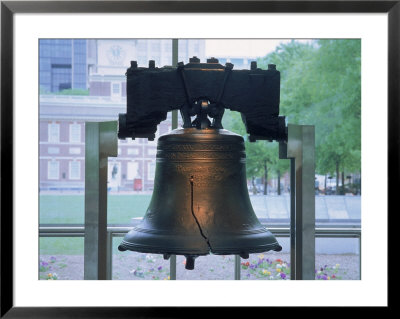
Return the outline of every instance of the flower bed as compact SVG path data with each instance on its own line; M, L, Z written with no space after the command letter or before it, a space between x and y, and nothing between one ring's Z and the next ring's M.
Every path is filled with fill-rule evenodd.
M170 280L169 260L164 260L161 255L151 254L130 253L115 253L113 257L113 280ZM289 254L273 253L267 254L252 254L248 260L241 259L241 280L290 280L290 258ZM185 258L177 255L177 280L234 280L234 256L230 255L224 256L209 255L196 258L194 270L185 270ZM315 280L355 280L359 279L358 268L358 255L316 255ZM64 255L50 256L42 255L39 264L39 278L43 280L83 280L83 256Z

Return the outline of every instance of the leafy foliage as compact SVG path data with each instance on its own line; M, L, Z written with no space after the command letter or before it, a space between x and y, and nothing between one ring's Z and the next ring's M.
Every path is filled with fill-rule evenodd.
M87 89L65 89L58 92L51 92L42 86L40 86L39 93L42 95L48 94L63 95L82 95L86 96L89 95L89 90Z
M279 45L275 51L258 60L258 66L263 69L267 69L268 64L275 64L281 75L280 114L286 116L288 123L315 126L316 148L316 173L323 174L332 174L339 166L341 171L345 171L349 173L359 173L361 166L361 41L356 39L336 39L334 40L315 40L309 43L294 41ZM263 176L264 172L263 162L267 161L269 169L273 172L280 170L283 174L289 167L288 161L278 159L278 143L260 142L250 143L246 140L247 170L248 176ZM226 128L244 136L245 130L241 122L240 115L232 114L231 119L225 121Z

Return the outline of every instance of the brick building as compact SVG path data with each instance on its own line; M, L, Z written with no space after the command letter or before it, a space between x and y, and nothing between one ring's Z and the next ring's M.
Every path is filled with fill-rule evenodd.
M40 132L39 136L40 190L84 190L85 122L118 120L118 113L126 113L126 82L125 73L132 60L137 60L140 66L147 66L148 60L155 60L158 68L172 63L172 40L121 40L84 40L84 46L80 41L79 46L72 40L65 40L60 44L59 40L46 40L40 52L40 76L41 93L39 99ZM171 113L168 118L160 124L154 142L143 139L118 141L118 158L109 158L108 169L108 187L114 190L152 190L154 182L156 146L158 136L171 130ZM190 56L197 56L204 61L204 40L179 40L179 61L187 63ZM78 89L88 90L88 95L66 95L58 93L64 89ZM85 79L80 78L78 86L75 68L87 70ZM64 72L62 77L50 75L60 73L60 64ZM78 55L80 62L84 61L85 66L76 66ZM42 76L42 70L48 73ZM45 83L44 79L51 79Z

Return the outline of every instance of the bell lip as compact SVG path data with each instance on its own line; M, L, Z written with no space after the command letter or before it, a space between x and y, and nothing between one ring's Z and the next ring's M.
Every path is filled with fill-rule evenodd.
M280 251L282 250L282 246L280 246L278 242L273 243L261 245L257 247L252 247L244 248L246 247L234 248L221 248L213 249L210 251L214 254L221 255L234 255L244 253L248 253L250 254L255 253L259 253L271 251Z
M140 245L128 242L123 240L120 244L118 248L120 251L124 251L128 250L143 253L167 254L176 255L195 255L202 256L207 255L211 253L217 255L238 255L242 253L259 253L271 251L276 251L278 252L282 250L282 246L277 242L261 245L257 247L250 247L246 248L242 247L238 248L212 248L205 251L197 249L190 249L190 252L186 249L176 248L169 248L153 246Z
M179 248L170 248L154 246L146 245L141 245L128 242L124 240L119 245L118 249L123 248L121 249L132 251L143 253L167 254L176 255L196 255L200 256L207 255L211 252L209 250L193 249L188 250L187 248L183 249Z

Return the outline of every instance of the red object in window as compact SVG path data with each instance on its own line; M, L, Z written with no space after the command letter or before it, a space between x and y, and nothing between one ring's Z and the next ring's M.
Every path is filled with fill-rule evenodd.
M133 187L135 191L141 191L142 189L142 179L134 179L134 182Z

